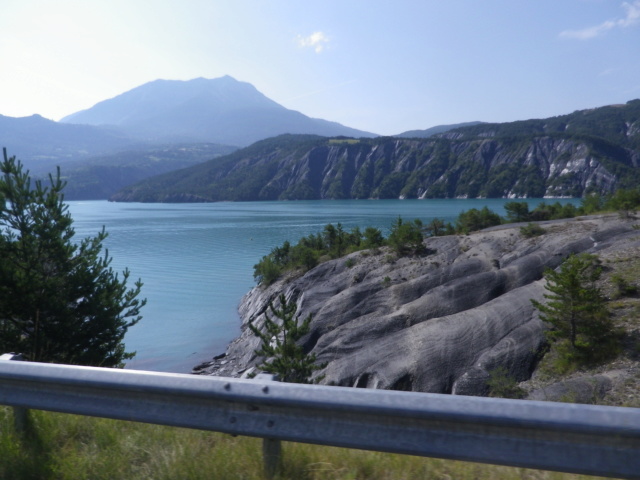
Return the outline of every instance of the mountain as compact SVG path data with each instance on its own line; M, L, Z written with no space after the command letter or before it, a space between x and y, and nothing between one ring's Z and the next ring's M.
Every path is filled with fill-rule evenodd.
M438 134L446 132L452 130L464 127L478 125L485 122L473 121L475 122L468 122L456 124L444 125L435 126L424 130L412 130L401 133L393 136L403 138L428 138Z
M225 145L200 143L196 144L174 145L151 147L146 149L120 152L108 155L102 155L60 164L62 177L67 183L64 192L66 200L95 200L106 199L124 187L147 178L164 173L188 167L233 152L237 148ZM46 178L50 169L39 168L32 171L34 177Z
M371 137L375 134L346 127L337 123L308 117L298 112L287 109L266 97L250 84L238 81L229 76L214 79L199 78L187 81L159 80L147 83L108 100L103 101L88 109L70 115L62 119L61 123L116 126L134 138L150 141L206 142L245 146L262 139L286 133L313 134L327 136L358 136Z
M123 189L111 198L115 201L175 202L188 201L401 198L549 197L566 196L579 197L590 192L608 193L620 187L636 188L640 181L640 100L634 100L622 106L610 106L543 120L534 120L504 124L482 124L459 128L425 139L402 139L387 137L357 139L286 135L261 141L231 154L193 167L155 177Z
M15 155L25 163L28 168L51 167L62 162L94 155L106 154L128 149L140 148L145 144L141 141L132 139L122 132L113 128L100 128L88 125L81 125L61 124L38 115L17 118L0 115L0 146L6 147L9 155Z

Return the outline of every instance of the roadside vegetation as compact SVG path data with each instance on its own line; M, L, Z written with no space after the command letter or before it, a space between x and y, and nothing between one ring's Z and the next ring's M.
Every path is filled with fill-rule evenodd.
M13 434L11 408L0 406L0 478L15 480L74 480L81 479L104 480L122 479L133 480L210 480L263 480L263 470L260 439L185 429L37 411L31 412L32 428L27 437L22 438ZM520 479L525 480L587 480L591 477L517 468L493 466L480 464L283 442L283 457L282 472L274 478L285 480L408 480L412 479L505 480Z
M29 172L24 170L22 163L3 149L3 159L0 163L0 288L0 353L21 352L29 361L48 362L109 367L119 367L136 352L125 352L124 337L128 329L141 319L140 310L147 301L138 299L143 283L139 280L128 289L129 271L125 269L121 277L110 267L111 259L102 244L108 235L104 229L95 236L77 241L74 236L73 220L64 201L63 191L65 184L58 169L56 176L50 175L48 185L40 181L32 182Z

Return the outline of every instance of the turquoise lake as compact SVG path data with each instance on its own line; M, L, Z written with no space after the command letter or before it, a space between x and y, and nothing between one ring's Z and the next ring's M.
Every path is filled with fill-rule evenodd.
M303 236L321 231L327 223L342 223L344 228L376 226L387 235L392 222L400 215L406 220L420 219L425 223L436 217L452 222L461 211L486 206L503 216L505 199L455 200L369 200L168 204L112 203L105 201L68 201L78 239L95 235L104 225L109 235L104 244L113 260L112 266L117 272L127 268L131 271L131 281L141 277L144 284L142 294L149 301L142 311L143 319L129 331L125 339L127 351L137 351L136 357L127 364L127 368L182 373L189 373L192 367L224 351L227 345L241 331L237 307L243 295L256 285L253 279L253 265L273 248L288 240L294 243ZM542 199L528 199L531 209ZM578 203L578 200L562 199L561 203Z

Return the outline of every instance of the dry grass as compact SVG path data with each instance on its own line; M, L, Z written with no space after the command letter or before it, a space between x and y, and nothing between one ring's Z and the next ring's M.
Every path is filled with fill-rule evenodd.
M193 480L206 479L262 479L261 440L200 431L43 412L31 412L32 425L27 439L22 439L12 434L11 409L0 406L0 478L15 480L36 479L40 480L115 479ZM279 479L306 480L353 480L454 479L469 480L494 479L498 480L515 479L540 480L594 478L559 473L381 453L301 444L285 443L283 447L283 461Z

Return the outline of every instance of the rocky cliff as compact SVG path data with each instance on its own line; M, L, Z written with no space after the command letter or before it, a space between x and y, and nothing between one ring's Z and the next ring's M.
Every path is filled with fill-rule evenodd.
M434 237L424 240L428 254L418 257L397 257L387 249L357 252L345 257L323 263L303 275L282 280L267 288L256 287L243 298L239 307L243 331L223 355L194 369L195 373L231 376L241 376L253 371L260 359L253 354L260 342L247 327L249 321L261 326L268 302L284 292L289 301L295 301L302 318L313 315L311 332L303 339L306 350L317 354L319 362L328 362L322 383L360 387L476 395L486 394L489 372L501 366L518 381L529 379L535 367L544 339L544 327L529 299L541 300L544 290L542 275L545 268L556 268L569 254L581 252L605 253L640 246L640 230L634 228L634 222L609 215L541 223L547 232L539 237L523 238L518 225L507 225L463 236Z
M640 101L636 100L622 106L602 108L550 119L498 124L479 124L456 129L428 138L397 138L355 139L286 135L258 142L225 158L153 178L126 188L111 198L116 201L147 201L151 202L393 198L442 198L580 196L590 192L609 193L618 188L636 187L640 179Z

